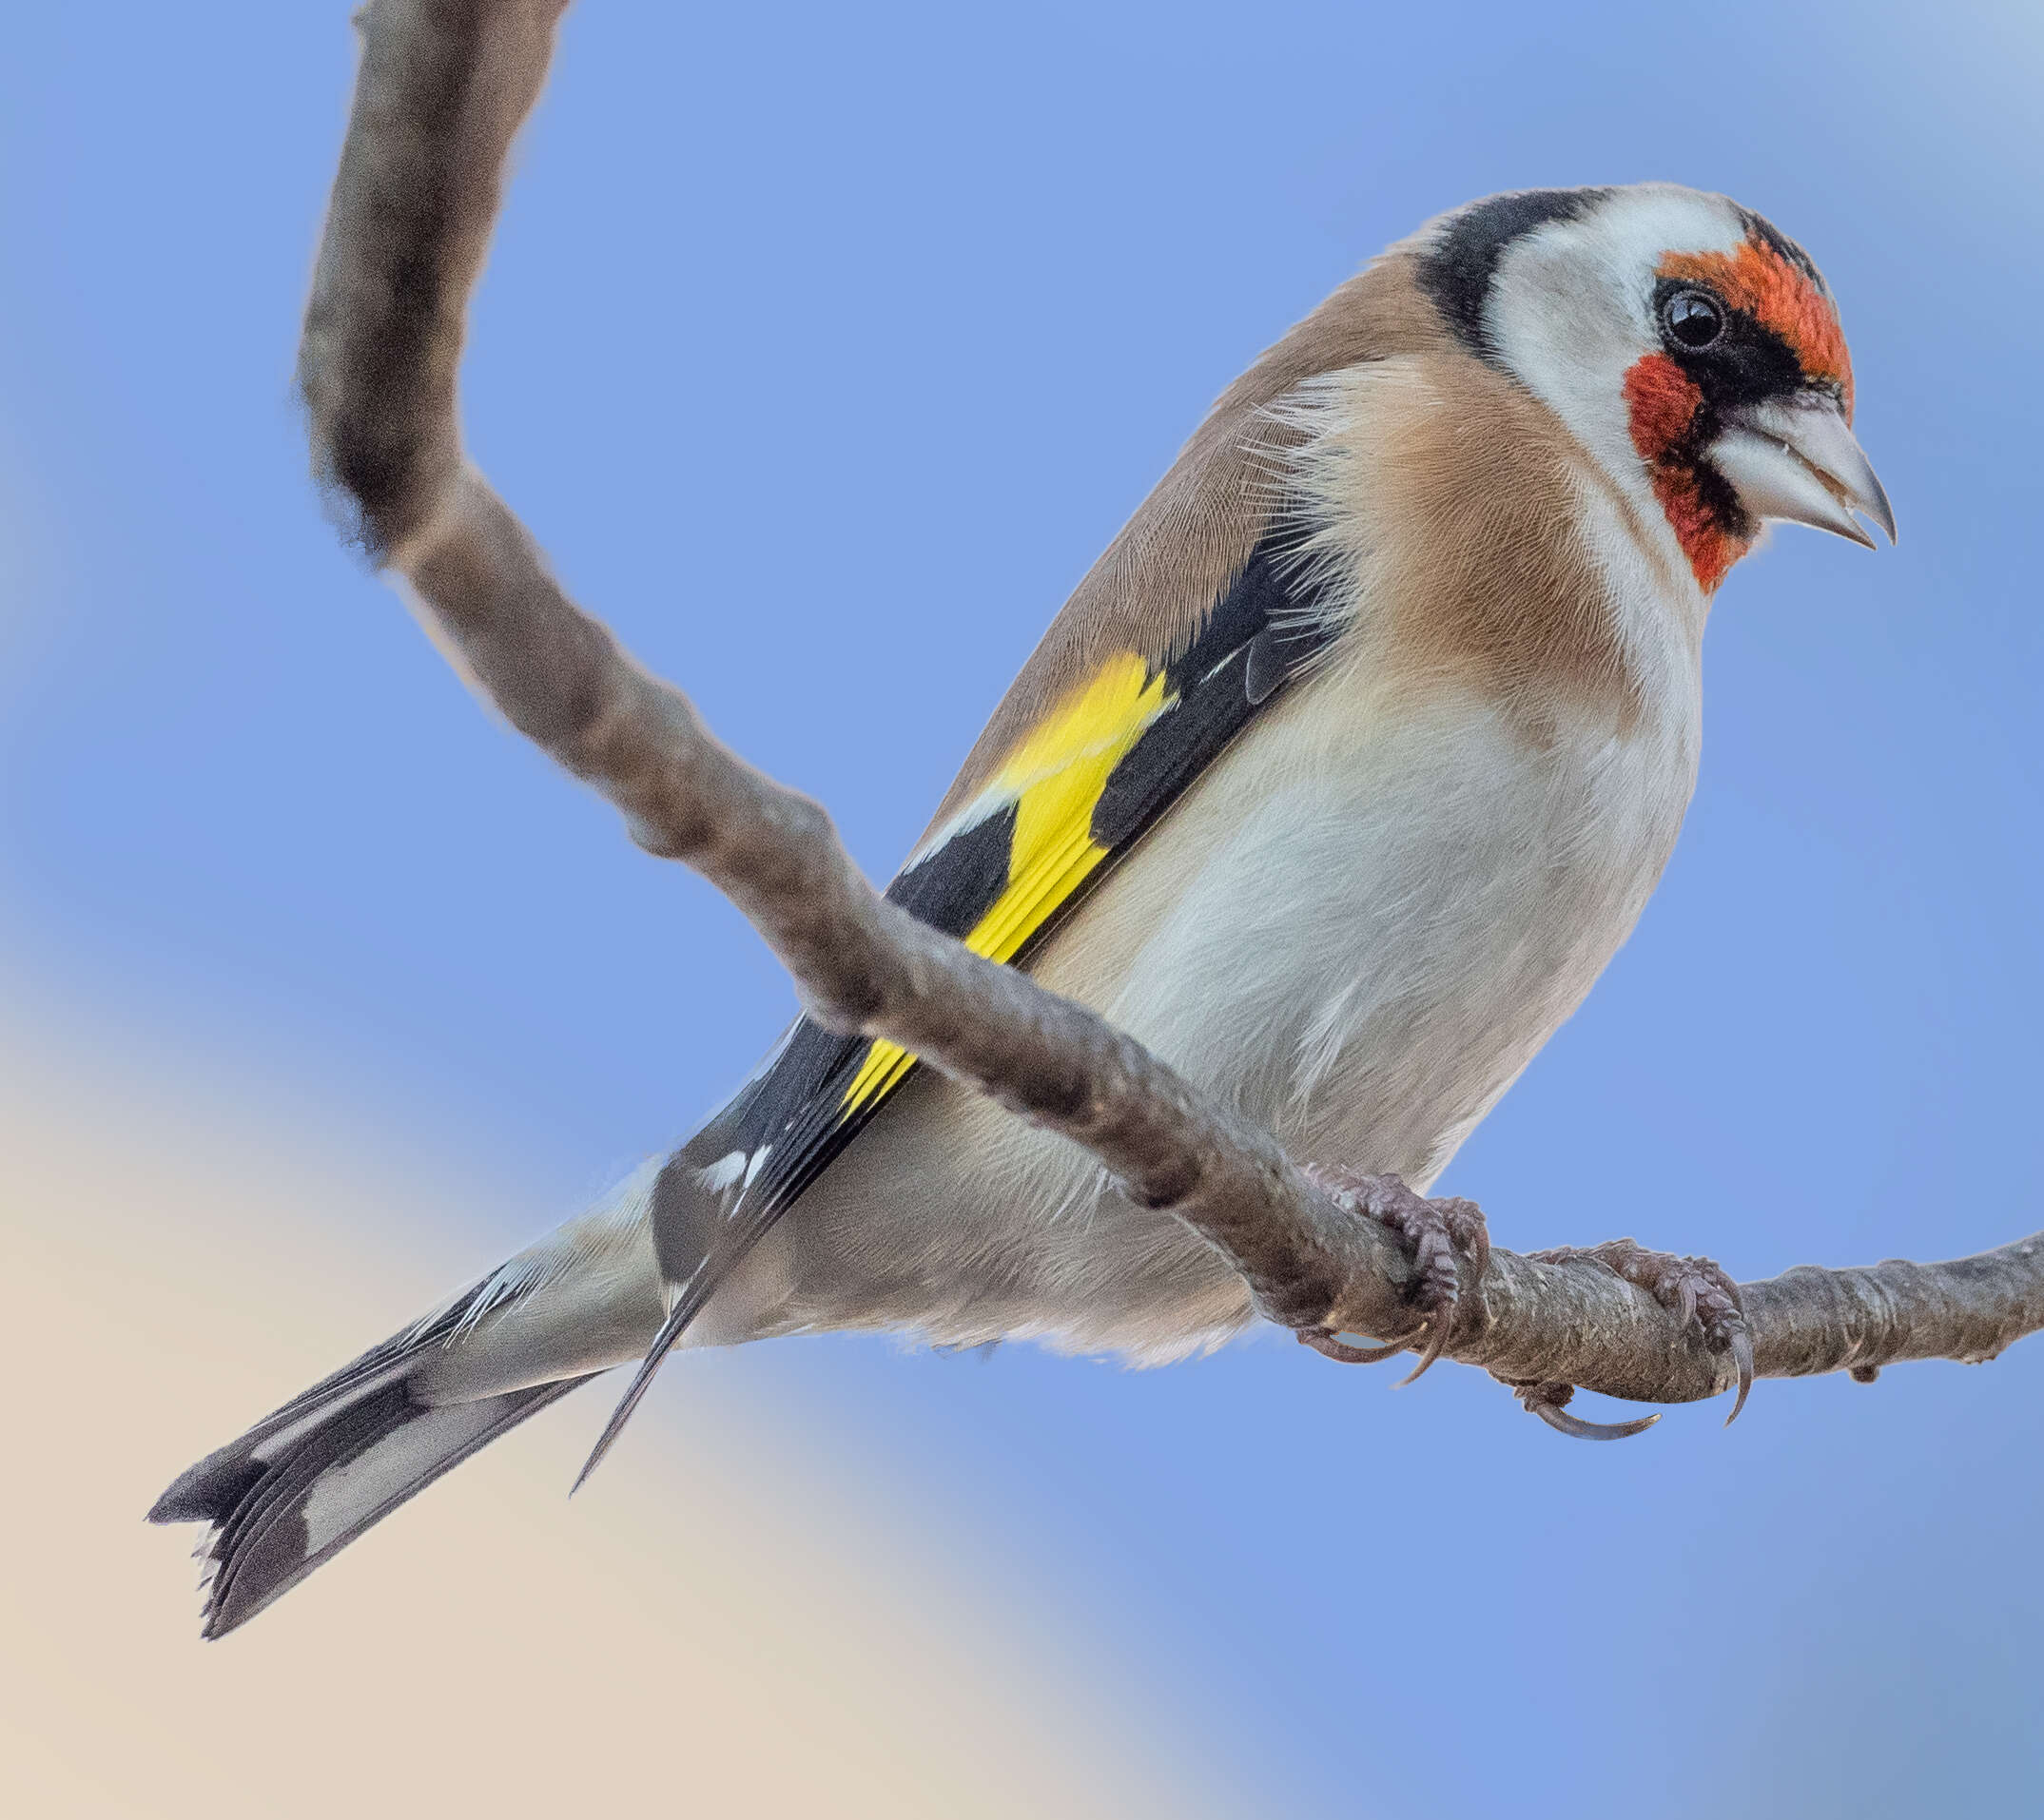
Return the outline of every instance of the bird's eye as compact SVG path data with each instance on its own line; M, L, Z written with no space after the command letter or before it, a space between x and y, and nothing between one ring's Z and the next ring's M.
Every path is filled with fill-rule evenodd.
M1725 323L1723 309L1715 299L1700 290L1683 290L1668 298L1662 312L1664 330L1670 339L1686 350L1699 351L1713 345L1723 334Z

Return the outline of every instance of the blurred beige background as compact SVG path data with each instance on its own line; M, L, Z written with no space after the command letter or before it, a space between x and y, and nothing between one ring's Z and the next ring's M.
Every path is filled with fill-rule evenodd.
M915 1493L834 1454L802 1421L709 1374L660 1405L573 1505L564 1492L607 1402L592 1394L543 1416L398 1514L240 1635L201 1645L191 1528L149 1529L140 1519L162 1483L198 1454L423 1307L483 1260L457 1254L464 1215L446 1170L371 1139L343 1108L318 1118L279 1111L290 1095L87 1015L0 971L0 1255L13 1376L6 1420L10 1468L0 1530L0 1810L11 1815L556 1815L659 1802L658 1811L964 1816L1219 1813L1206 1755L1129 1687L1100 1684L1083 1623L1041 1601L982 1591L971 1540L918 1514Z

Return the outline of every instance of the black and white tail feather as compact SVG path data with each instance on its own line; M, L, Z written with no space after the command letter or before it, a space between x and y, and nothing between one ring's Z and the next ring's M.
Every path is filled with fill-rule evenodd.
M433 1404L420 1399L413 1383L420 1363L445 1345L494 1293L487 1278L428 1318L394 1336L282 1406L244 1435L185 1471L147 1514L151 1522L203 1521L210 1526L196 1554L204 1562L203 1636L214 1639L241 1626L371 1526L499 1435L588 1380L584 1375L461 1403Z
M657 1162L637 1171L588 1213L556 1230L285 1404L178 1477L148 1513L151 1522L205 1522L203 1635L218 1638L245 1622L356 1538L485 1444L613 1365L637 1355L660 1310L645 1216Z

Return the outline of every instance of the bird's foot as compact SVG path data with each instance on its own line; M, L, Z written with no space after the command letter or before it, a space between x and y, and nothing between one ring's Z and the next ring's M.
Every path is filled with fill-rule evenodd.
M1440 1357L1452 1327L1461 1293L1457 1253L1468 1256L1479 1280L1489 1259L1489 1241L1485 1218L1475 1203L1458 1198L1425 1199L1395 1174L1371 1175L1309 1165L1306 1173L1343 1210L1366 1215L1394 1231L1407 1245L1416 1272L1406 1295L1422 1320L1409 1334L1380 1346L1359 1348L1320 1328L1299 1331L1298 1341L1343 1364L1376 1364L1410 1348L1424 1335L1427 1342L1418 1364L1402 1383L1411 1384Z
M1725 1425L1739 1417L1753 1383L1755 1365L1752 1344L1735 1283L1713 1260L1651 1251L1626 1238L1587 1248L1562 1247L1527 1254L1532 1261L1554 1264L1587 1260L1601 1264L1624 1280L1645 1291L1687 1327L1695 1326L1712 1351L1731 1354L1737 1373L1737 1395ZM1528 1400L1528 1391L1549 1391L1556 1386L1514 1386L1527 1405L1564 1432L1606 1427L1567 1419L1573 1428L1554 1420L1566 1396L1552 1404L1553 1414ZM1653 1418L1637 1423L1612 1425L1614 1432L1636 1433Z

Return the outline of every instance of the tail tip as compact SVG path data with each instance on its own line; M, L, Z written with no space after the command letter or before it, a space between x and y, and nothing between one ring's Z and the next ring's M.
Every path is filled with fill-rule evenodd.
M264 1467L242 1442L216 1451L182 1473L159 1497L147 1513L146 1521L154 1524L204 1521L218 1524L234 1509L263 1476Z

